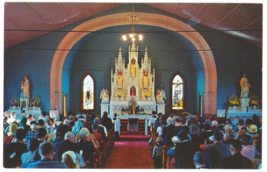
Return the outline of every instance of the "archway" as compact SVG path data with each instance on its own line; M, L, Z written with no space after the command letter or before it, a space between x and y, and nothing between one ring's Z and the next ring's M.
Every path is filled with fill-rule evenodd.
M176 19L166 16L158 14L146 13L140 13L142 12L134 14L138 16L138 19L135 24L138 25L147 25L161 27L173 31L188 31L186 32L178 32L183 36L193 43L193 44L199 52L203 62L205 73L205 92L207 96L205 98L205 114L216 114L217 96L217 73L215 61L213 55L211 51L201 51L204 50L209 50L210 48L205 40L196 30L184 23ZM56 95L55 92L61 93L61 86L62 70L65 59L69 51L64 51L72 48L75 44L77 42L90 32L69 32L63 39L60 43L54 55L51 67L50 80L50 107L54 107L54 105L58 105L59 113L61 113L62 107L62 100L61 96ZM96 18L85 22L76 27L71 31L96 31L105 28L114 26L129 25L131 24L130 17L133 13L130 12L126 13L122 13L114 14ZM208 95L209 92L212 92L212 95Z

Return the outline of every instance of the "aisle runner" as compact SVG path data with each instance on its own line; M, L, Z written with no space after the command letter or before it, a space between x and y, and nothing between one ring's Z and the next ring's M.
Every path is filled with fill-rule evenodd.
M133 141L129 142L126 141L122 142L115 142L115 146L113 150L107 165L106 164L106 168L117 169L152 169L155 167L154 166L152 158L152 148L148 146L148 142L146 141Z

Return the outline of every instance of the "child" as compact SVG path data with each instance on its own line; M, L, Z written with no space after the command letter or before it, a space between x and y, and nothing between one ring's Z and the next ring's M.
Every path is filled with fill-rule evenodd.
M162 158L164 145L163 147L163 141L162 137L158 137L156 140L157 144L158 145L154 146L153 150L152 157L154 161L154 168L157 169L162 168Z
M114 119L113 117L112 122L116 125L114 126L115 134L115 141L119 141L120 130L121 122L120 124L120 120L121 119L117 118L117 113L114 113Z

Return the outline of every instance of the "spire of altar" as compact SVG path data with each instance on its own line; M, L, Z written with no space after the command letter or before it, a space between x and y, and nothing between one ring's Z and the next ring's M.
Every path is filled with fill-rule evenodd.
M134 51L135 49L135 41L132 41L131 51Z
M121 45L119 49L118 61L121 62L122 62L122 56L121 49Z
M144 61L147 65L148 62L148 59L147 46L146 46L145 50Z

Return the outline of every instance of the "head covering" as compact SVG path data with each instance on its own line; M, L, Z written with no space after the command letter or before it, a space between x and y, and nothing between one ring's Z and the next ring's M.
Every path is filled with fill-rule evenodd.
M249 131L251 132L249 133L253 133L251 134L257 133L257 126L255 125L251 125Z
M232 130L232 126L229 124L225 125L224 128L225 132L229 131L227 130Z
M179 143L179 140L177 136L174 136L173 138L172 136L172 140L174 144Z
M16 131L18 128L19 127L15 124L11 124L9 128L10 132L10 135L14 135Z
M63 125L67 125L71 122L69 121L71 120L65 119L63 123Z
M25 117L23 117L20 122L19 124L22 128L23 127L25 126L27 122L27 118Z
M74 163L76 164L76 156L74 152L72 151L67 151L63 154L62 155L62 161L63 159L63 158L66 154L70 156Z

